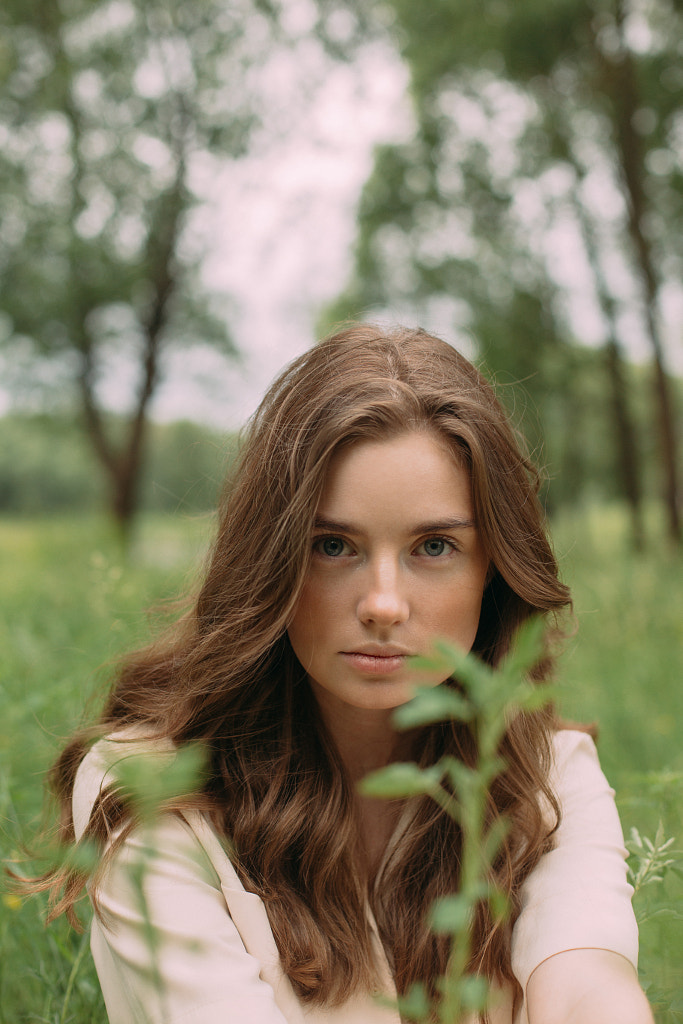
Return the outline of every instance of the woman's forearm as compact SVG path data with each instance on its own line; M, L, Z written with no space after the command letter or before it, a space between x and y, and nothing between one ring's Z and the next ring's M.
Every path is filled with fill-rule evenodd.
M528 1024L653 1024L652 1012L631 964L618 954L604 950L585 949L568 951L552 956L533 972L527 987Z

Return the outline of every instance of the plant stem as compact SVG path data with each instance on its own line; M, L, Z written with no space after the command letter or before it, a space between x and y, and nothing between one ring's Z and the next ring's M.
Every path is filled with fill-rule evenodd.
M59 1024L65 1024L67 1012L75 980L88 947L89 937L89 931L86 930L82 935L77 954L74 960L69 977L60 1015L59 1020Z

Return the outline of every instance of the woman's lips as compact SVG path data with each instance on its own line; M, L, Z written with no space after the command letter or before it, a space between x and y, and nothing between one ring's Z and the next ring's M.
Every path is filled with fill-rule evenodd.
M407 654L391 654L381 655L358 652L341 652L343 659L360 673L378 675L388 675L404 667L407 658Z

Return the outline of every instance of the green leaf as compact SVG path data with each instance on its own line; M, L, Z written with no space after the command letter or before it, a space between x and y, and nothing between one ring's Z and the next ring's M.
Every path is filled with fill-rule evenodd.
M514 709L519 711L532 712L539 710L547 705L553 700L555 690L546 684L541 684L537 685L529 683L525 683L518 688L512 697L510 702Z
M517 632L510 651L501 667L502 672L509 677L525 676L542 655L544 649L545 623L542 617L535 616L525 621Z
M493 917L496 922L502 922L507 919L510 911L510 902L506 893L496 887L492 887L489 893L489 904Z
M397 709L393 715L393 722L398 729L406 729L448 720L471 721L474 712L472 707L462 695L449 686L443 684L436 687L420 687L411 701Z
M448 777L455 791L462 800L466 799L469 794L477 788L478 784L479 774L455 758L449 757L443 759Z
M482 859L484 864L491 865L504 840L510 828L510 823L508 819L504 817L499 817L494 822L485 837L482 846Z
M399 997L398 1002L398 1007L402 1017L406 1019L421 1020L427 1019L430 1009L430 1001L424 985L419 982L412 985L405 996Z
M457 678L469 694L475 694L488 691L493 673L491 669L475 655L460 648L446 641L439 640L435 642L434 649L441 664L448 665L450 669L449 674Z
M91 874L96 868L101 860L102 854L99 846L95 841L82 839L78 844L64 852L62 864L71 870L75 870L87 874Z
M475 901L471 898L462 894L439 898L432 906L429 917L430 927L438 934L457 934L469 927Z
M168 755L155 753L132 755L113 764L112 769L125 798L129 800L142 821L153 818L164 803L190 794L200 786L206 758L204 749L199 743L180 748L169 761Z
M476 1012L481 1012L486 1008L489 996L489 985L487 981L484 977L476 975L468 975L463 978L461 988L461 1000L463 1008Z
M441 776L441 769L436 765L426 769L419 768L416 764L408 762L397 762L366 776L360 782L358 788L361 793L366 796L391 799L433 794L440 782Z

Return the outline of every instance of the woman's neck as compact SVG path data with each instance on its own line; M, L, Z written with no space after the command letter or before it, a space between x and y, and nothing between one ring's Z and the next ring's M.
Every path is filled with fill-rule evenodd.
M385 766L393 761L409 757L409 752L405 738L394 730L391 721L392 710L361 709L328 700L329 695L314 691L321 715L338 751L349 779L354 787L366 775ZM364 796L356 790L354 803L358 826L359 855L369 878L374 877L380 865L388 843L397 823L400 806L398 802Z
M391 721L392 709L385 710L357 708L338 701L323 690L314 686L314 694L321 716L342 760L348 776L352 783L356 783L367 774L385 766L400 757L405 746L401 734L396 732Z

